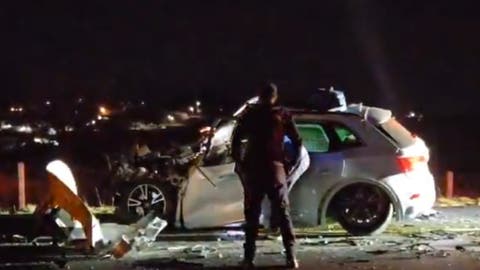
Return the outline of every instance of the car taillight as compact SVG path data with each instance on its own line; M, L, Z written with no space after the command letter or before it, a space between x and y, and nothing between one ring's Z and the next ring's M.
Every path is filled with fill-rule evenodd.
M426 156L414 156L412 157L399 157L398 156L397 161L402 172L407 173L405 172L410 172L420 167L427 165L428 161L428 157Z

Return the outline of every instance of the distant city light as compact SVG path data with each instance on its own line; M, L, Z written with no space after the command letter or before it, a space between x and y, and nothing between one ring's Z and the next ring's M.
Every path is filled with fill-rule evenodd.
M140 104L143 106L145 106L146 102L145 104L145 101L141 101Z
M167 116L167 120L171 122L172 122L176 119L171 115L170 114L168 115Z
M21 126L16 126L15 129L17 132L22 133L32 133L33 131L32 127L28 125L19 125Z
M416 113L414 111L410 111L407 115L407 118L412 118L416 117Z
M74 127L72 126L67 125L67 126L64 127L65 132L73 132L74 131Z
M196 101L196 105L197 107L201 105L201 102L200 101Z
M59 142L55 140L51 140L46 138L38 137L34 137L33 141L35 142L33 143L42 144L51 144L55 146L59 146Z
M103 120L109 120L109 117L100 115L97 115L97 119L98 121Z
M187 109L192 113L195 111L195 110L193 106L191 106Z
M88 126L92 126L96 124L96 120L92 120L88 122L84 125Z
M25 109L21 106L13 106L11 107L10 108L10 112L23 112L24 110Z
M423 120L423 114L413 111L410 111L409 113L405 115L406 118L413 119L419 122Z
M51 105L51 101L50 100L46 100L45 103L46 106L50 106Z
M51 128L48 128L47 134L51 136L53 136L57 135L57 131L53 128L49 127Z
M11 124L7 123L1 123L0 125L0 129L3 130L7 130L12 128L13 126Z
M103 116L110 114L110 111L104 106L99 106L99 113L102 117Z
M83 103L84 102L84 98L82 97L81 97L77 99L77 103Z

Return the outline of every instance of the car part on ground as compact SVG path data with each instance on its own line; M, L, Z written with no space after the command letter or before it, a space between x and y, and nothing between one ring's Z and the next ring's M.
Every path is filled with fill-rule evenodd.
M156 212L152 210L147 214L135 223L130 225L126 231L126 232L122 234L120 239L118 240L109 253L116 258L122 258L126 254L134 247L139 250L147 246L151 243L154 242L159 234L168 224L166 221L158 217Z
M84 244L87 249L93 249L98 243L103 244L103 235L99 226L99 222L90 212L82 200L78 197L78 193L73 175L69 167L60 160L56 160L47 165L48 177L48 192L42 201L35 210L35 215L40 217L55 209L64 209L69 213L73 221L73 229L69 237L76 239L82 238L82 233L77 232L80 228L84 231L83 235L86 241ZM66 225L59 219L58 224L64 226Z
M121 232L110 234L111 238L105 238L102 229L98 220L89 210L77 194L77 185L74 177L68 165L58 159L47 164L48 178L47 193L43 200L37 207L31 220L37 223L32 222L30 230L40 233L30 241L21 235L13 235L9 242L2 241L0 245L0 262L4 263L19 262L54 262L62 267L68 260L94 258L99 258L109 254L119 258L129 251L133 245L139 250L144 248L153 242L168 223L157 216L157 211L151 210L135 223L123 228L118 228ZM159 200L159 196L153 199Z

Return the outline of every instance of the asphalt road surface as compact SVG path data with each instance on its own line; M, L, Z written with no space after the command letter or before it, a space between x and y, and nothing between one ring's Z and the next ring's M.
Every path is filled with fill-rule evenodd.
M465 207L440 209L438 214L407 222L393 224L384 235L365 237L350 237L341 231L316 229L298 230L298 258L302 269L437 269L480 269L480 207ZM138 250L134 249L121 259L108 258L70 261L64 267L68 269L233 269L240 269L237 262L241 261L243 237L241 231L235 230L204 231L204 232L162 233L155 243L142 245ZM263 235L258 245L256 265L258 269L283 269L284 259L282 252L281 239L275 235ZM58 267L53 264L40 263L35 265L35 269L54 269ZM105 233L117 233L114 224L104 224ZM10 265L0 265L0 269L17 269L23 265ZM29 264L28 270L34 265Z

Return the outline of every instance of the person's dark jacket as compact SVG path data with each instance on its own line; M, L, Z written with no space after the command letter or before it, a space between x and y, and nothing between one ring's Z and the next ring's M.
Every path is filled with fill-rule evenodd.
M290 165L295 164L299 156L302 143L298 132L291 115L288 111L281 107L277 107L261 104L256 104L250 106L244 114L240 117L232 139L232 156L236 162L242 164L241 166L247 169L253 167L258 168L259 165L267 165L277 163L285 164L287 172ZM294 149L296 149L296 159L286 162L286 157L284 149L284 135L290 138ZM242 154L242 147L246 148Z

